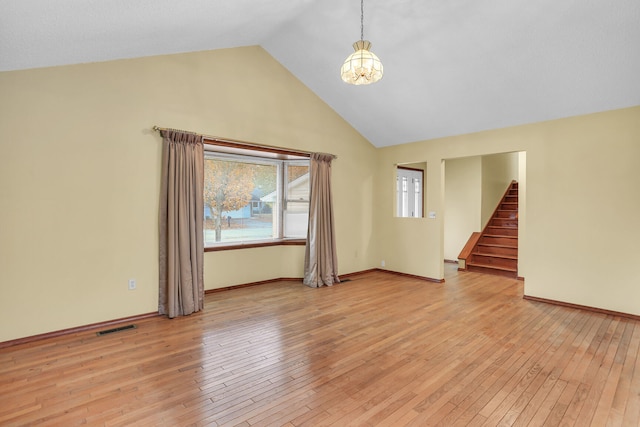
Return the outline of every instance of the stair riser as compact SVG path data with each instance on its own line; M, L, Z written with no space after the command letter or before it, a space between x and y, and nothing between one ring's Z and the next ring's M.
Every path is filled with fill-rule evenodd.
M517 278L517 272L512 272L492 269L467 265L467 271L468 271L491 274L498 275L506 277L515 278L513 279Z
M518 227L518 219L512 218L493 218L490 223L491 226L504 227Z
M517 270L517 259L494 258L489 255L485 255L473 254L469 262L472 263L476 262L481 264L512 269Z
M508 236L517 237L518 235L518 229L516 228L512 228L494 227L490 226L486 228L486 232L487 234L504 236Z
M502 202L499 209L504 210L517 211L518 207L517 203Z
M482 236L479 242L480 243L493 244L511 246L517 248L518 244L517 238L501 237L496 237Z
M503 201L503 202L516 203L518 202L518 198L517 195L513 196L511 195L507 195Z
M478 251L487 254L507 255L512 256L517 256L518 252L517 248L504 247L500 247L486 246L480 245L476 247Z
M494 218L507 218L516 219L517 217L517 211L509 210L508 211L502 210L498 210L495 215Z

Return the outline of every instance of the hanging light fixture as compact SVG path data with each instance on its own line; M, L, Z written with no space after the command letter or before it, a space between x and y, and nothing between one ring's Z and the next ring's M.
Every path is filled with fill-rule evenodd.
M383 75L383 67L381 62L377 56L370 51L371 45L370 41L364 40L363 33L364 0L361 0L361 39L353 44L355 52L348 56L341 68L341 77L343 81L350 84L359 85L374 83L381 79Z

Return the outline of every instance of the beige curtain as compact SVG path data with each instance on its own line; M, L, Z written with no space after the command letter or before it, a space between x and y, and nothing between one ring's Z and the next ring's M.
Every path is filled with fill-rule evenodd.
M333 156L329 154L319 153L313 153L310 157L310 199L308 231L305 254L304 277L304 284L311 287L320 287L324 285L330 286L334 283L339 283L334 227L333 207L331 189L331 164Z
M202 310L204 301L203 262L204 245L203 238L203 214L204 152L202 136L170 130L163 130L161 134L163 138L161 189L159 221L160 243L159 312L171 318L192 313Z

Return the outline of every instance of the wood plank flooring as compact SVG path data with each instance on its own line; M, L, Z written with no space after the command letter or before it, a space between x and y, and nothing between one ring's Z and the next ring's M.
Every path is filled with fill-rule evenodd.
M150 318L137 323L137 328L103 336L86 332L0 349L0 426L42 425L171 426L507 426L640 426L640 321L541 303L522 299L522 283L512 279L457 271L447 264L445 284L436 284L379 272L362 274L331 288L312 289L290 281L207 294L204 312L180 319Z

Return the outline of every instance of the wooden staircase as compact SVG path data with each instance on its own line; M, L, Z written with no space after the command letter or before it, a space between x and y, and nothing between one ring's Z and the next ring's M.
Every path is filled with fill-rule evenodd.
M517 181L512 181L484 230L473 234L458 257L459 270L465 270L517 278L518 250L518 185Z

